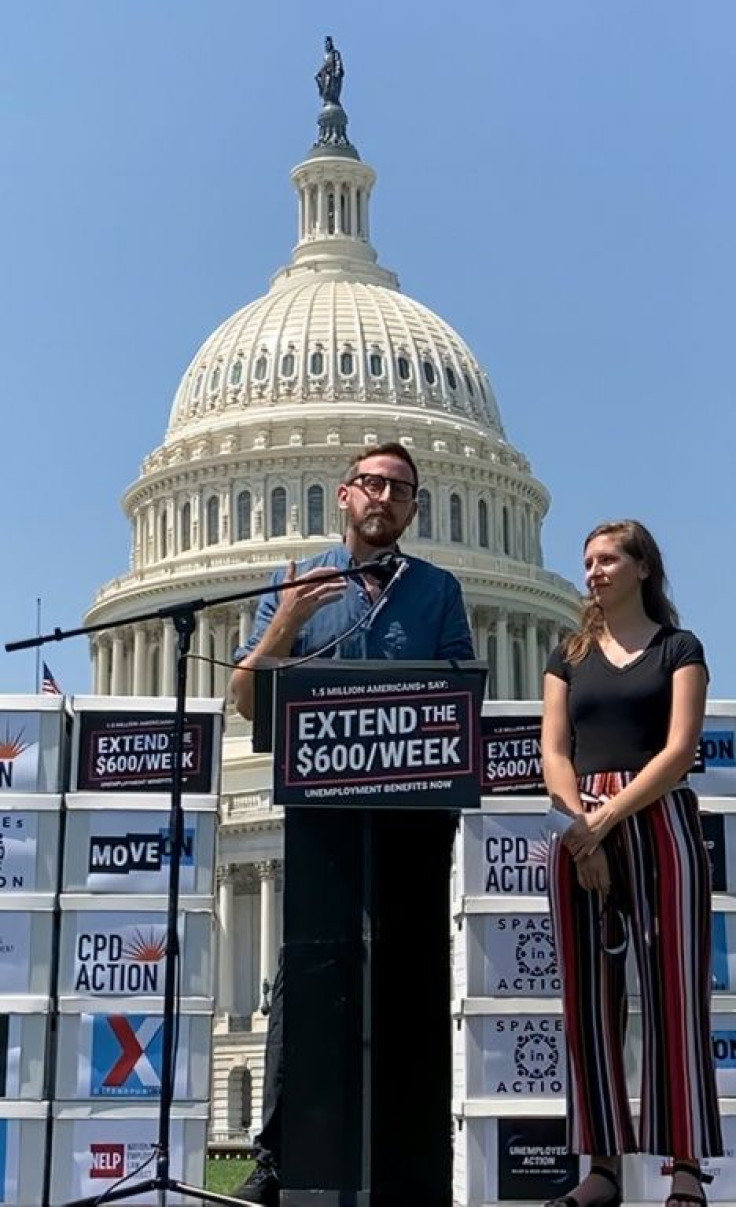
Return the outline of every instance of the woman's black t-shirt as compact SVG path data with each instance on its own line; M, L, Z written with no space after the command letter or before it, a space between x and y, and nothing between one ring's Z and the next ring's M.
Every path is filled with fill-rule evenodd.
M639 656L620 669L607 659L595 641L583 660L574 665L565 660L560 645L551 653L545 671L563 680L569 685L568 708L573 744L572 760L578 774L606 771L640 771L666 744L671 710L673 673L682 666L700 664L707 668L702 644L692 632L663 625Z

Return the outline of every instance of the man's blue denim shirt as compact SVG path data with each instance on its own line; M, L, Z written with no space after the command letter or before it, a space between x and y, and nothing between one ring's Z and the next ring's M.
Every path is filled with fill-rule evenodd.
M472 659L474 655L472 640L458 580L450 573L422 559L407 557L409 565L373 618L323 656L350 659L392 659L413 660ZM370 611L371 600L360 579L350 578L342 598L321 608L305 623L295 641L290 655L296 657L312 654L349 629ZM274 615L279 601L277 591L261 596L252 632L245 645L234 652L234 659L239 662L257 646ZM297 565L297 576L317 567L347 568L354 564L349 551L343 543ZM283 580L285 568L274 574L273 585Z

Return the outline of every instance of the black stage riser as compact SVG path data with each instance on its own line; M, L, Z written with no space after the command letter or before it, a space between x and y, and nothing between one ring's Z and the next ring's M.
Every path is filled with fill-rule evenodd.
M303 1207L318 1200L326 1207L402 1207L408 1202L421 1202L424 1207L451 1207L451 1078L449 876L455 821L451 815L434 811L377 812L289 809L286 818L285 884L283 1171L283 1207Z

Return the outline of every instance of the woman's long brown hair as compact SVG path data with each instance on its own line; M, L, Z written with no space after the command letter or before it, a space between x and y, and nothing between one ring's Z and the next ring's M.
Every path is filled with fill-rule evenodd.
M678 613L668 594L668 585L661 552L651 533L643 524L633 519L600 524L584 540L584 551L593 539L604 535L617 537L624 552L642 564L647 569L647 576L641 584L643 606L648 617L654 622L664 626L676 626L680 623ZM564 640L562 650L564 658L573 665L579 663L587 654L604 629L604 617L602 609L592 596L584 598L579 628Z

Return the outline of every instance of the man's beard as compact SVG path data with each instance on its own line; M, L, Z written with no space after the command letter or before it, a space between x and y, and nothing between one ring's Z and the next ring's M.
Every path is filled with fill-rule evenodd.
M354 530L364 543L370 546L381 549L386 548L394 544L401 535L403 528L398 525L384 514L376 512L366 514L361 521L353 523Z

